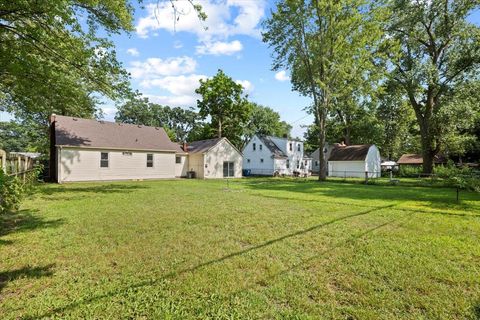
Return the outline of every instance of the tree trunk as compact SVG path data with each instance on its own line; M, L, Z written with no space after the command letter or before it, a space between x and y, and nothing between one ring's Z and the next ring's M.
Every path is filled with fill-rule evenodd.
M222 138L222 121L220 118L218 121L218 138Z
M422 168L423 174L433 174L434 159L436 152L433 145L433 138L430 126L431 122L429 115L425 115L421 117L416 116L419 124L421 136L421 143L423 163Z
M325 147L325 131L326 113L325 108L322 104L322 106L317 106L317 114L319 133L318 139L319 151L319 181L325 181L327 176L327 160L325 157L324 149Z

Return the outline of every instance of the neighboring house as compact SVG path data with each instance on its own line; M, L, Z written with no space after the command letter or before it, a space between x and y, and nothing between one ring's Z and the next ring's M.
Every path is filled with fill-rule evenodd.
M317 148L311 155L312 161L312 165L311 167L312 173L319 174L320 169L319 158L319 148ZM326 143L323 151L325 155L325 161L327 161L334 146L328 143ZM328 167L326 164L326 169L328 172Z
M311 158L304 156L304 149L303 142L293 139L284 138L260 135L255 135L246 145L243 150L244 159L243 160L243 166L244 170L250 170L252 175L292 175L296 173L304 175L309 174L311 163Z
M344 145L336 144L332 150L328 160L328 175L332 177L359 177L364 178L367 173L369 178L376 178L381 176L381 159L379 149L374 145L352 145L348 146Z
M422 166L423 164L423 156L420 154L403 154L397 162L399 166L405 165L412 166ZM442 164L446 163L446 161L444 157L440 156L435 156L434 159L434 163L437 164Z
M186 151L188 151L188 165L189 171L194 171L197 178L203 178L207 179L211 178L242 177L242 164L243 158L242 153L225 138L217 138L192 142L182 148Z
M186 155L179 146L171 141L163 128L119 123L52 115L50 120L51 126L50 175L56 182L111 180L176 178L176 158L177 154L181 157Z

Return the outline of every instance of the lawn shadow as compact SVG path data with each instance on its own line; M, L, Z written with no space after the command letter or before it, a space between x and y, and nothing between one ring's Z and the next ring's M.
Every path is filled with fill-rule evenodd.
M66 184L62 185L58 184L53 184L47 185L42 188L38 188L37 194L47 196L51 196L58 195L66 193L93 193L104 194L123 193L127 193L138 190L143 189L148 189L148 187L144 185L133 185L117 184L113 183L94 185L79 183L75 183L73 184Z
M440 209L467 210L480 210L480 194L478 197L479 202L475 205L471 203L456 203L456 190L449 188L415 187L392 186L372 185L364 185L356 183L338 182L325 182L298 180L255 180L251 179L240 182L240 184L251 190L260 191L280 191L307 194L315 194L338 199L363 200L408 201L414 201L423 202L428 207ZM468 198L467 200L475 200L476 195L464 192L463 196Z
M476 320L480 320L480 302L479 302L475 304L472 309L473 313L473 319Z
M17 212L0 215L0 237L9 234L16 232L23 232L30 231L38 229L58 227L59 225L63 224L63 219L47 220L35 214L38 211L28 210L21 210ZM12 242L9 240L0 240L0 245L5 244L9 244Z
M385 206L377 207L329 220L325 222L275 238L239 251L234 252L205 262L200 263L194 266L170 272L157 279L139 282L130 286L116 289L104 294L95 296L75 302L50 310L50 311L38 316L27 316L22 319L34 319L47 318L59 313L79 307L79 306L94 302L102 299L112 297L121 294L130 289L135 289L147 286L153 285L167 279L171 279L187 273L191 273L209 266L220 263L226 260L249 253L250 252L264 248L285 240L291 238L309 233L341 221L360 216L366 215L373 212L394 207L396 205L394 204Z
M18 279L25 278L37 278L49 276L53 275L52 269L54 266L54 264L50 264L42 267L35 267L27 266L18 269L0 272L0 293L7 284Z

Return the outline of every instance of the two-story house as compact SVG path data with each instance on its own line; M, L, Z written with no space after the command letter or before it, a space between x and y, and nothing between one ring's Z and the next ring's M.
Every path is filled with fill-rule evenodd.
M310 174L311 158L304 156L304 147L303 142L295 139L282 138L278 137L259 135L255 135L246 145L243 150L243 170L250 170L252 175L306 175Z

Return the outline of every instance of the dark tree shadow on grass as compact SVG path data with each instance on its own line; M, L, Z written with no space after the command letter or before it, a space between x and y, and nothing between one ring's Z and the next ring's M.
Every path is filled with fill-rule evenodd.
M53 275L52 269L54 266L54 264L50 264L42 267L35 267L27 266L18 269L6 271L0 271L0 293L7 284L18 279L25 278L39 278Z
M0 216L0 237L9 234L16 232L24 232L38 229L47 228L57 227L63 223L63 219L47 220L35 214L35 211L27 210L21 210L17 212L1 215ZM4 240L0 239L0 244L8 244L12 242L8 240Z
M428 207L440 209L469 210L474 211L480 209L480 194L463 192L463 200L469 200L478 201L478 204L456 202L456 189L448 188L416 187L392 186L370 185L365 185L353 183L326 182L294 180L257 180L249 179L238 183L249 189L257 191L280 191L304 194L317 194L333 198L340 202L341 199L358 200L375 200L398 201L417 201L423 203Z
M472 309L473 317L474 320L480 320L480 302L479 302L475 304Z
M56 185L49 185L42 188L38 188L37 194L48 200L53 200L60 199L65 200L65 196L70 200L81 198L94 194L98 195L105 194L116 194L127 193L138 190L148 189L148 186L144 185L128 185L111 183L107 184L95 185L79 183L74 184ZM74 197L68 197L68 194L74 195Z
M181 275L199 270L248 253L254 251L264 248L291 238L303 235L320 229L341 221L356 217L363 216L373 212L394 207L396 205L392 204L387 206L375 207L370 209L336 218L310 227L275 238L239 251L234 252L215 259L204 262L191 267L170 272L159 278L154 280L142 281L132 285L113 290L104 294L95 296L85 299L57 308L38 316L27 316L22 319L37 319L50 317L58 313L62 313L68 310L74 309L83 305L121 294L128 290L153 285L167 279L172 279ZM385 224L378 227L379 228L387 224Z

